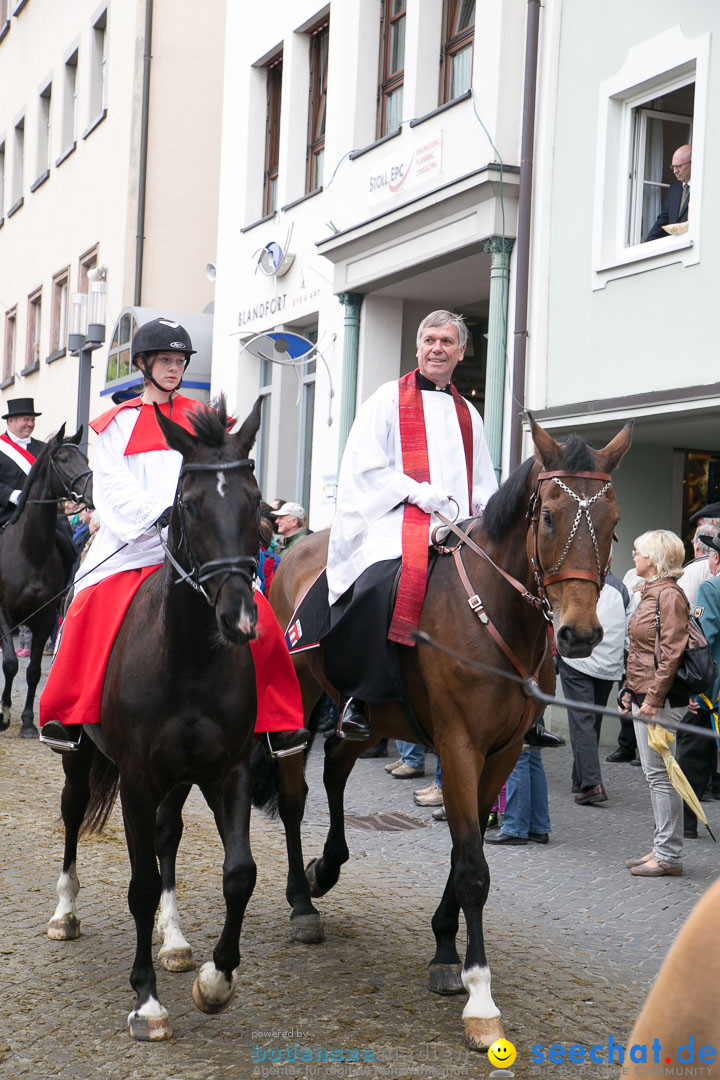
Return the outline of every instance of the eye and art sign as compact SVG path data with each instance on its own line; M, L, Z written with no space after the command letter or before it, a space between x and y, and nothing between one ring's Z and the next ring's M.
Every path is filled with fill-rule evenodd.
M440 175L442 171L442 132L436 132L432 137L403 142L394 153L374 163L368 174L366 193L368 204L374 205L416 190L426 184L428 180Z

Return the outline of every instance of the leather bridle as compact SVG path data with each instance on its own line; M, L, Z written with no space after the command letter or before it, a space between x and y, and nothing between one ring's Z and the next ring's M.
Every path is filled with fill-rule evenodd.
M190 568L186 569L178 562L161 536L161 527L157 527L162 547L168 560L179 574L175 583L187 582L191 587L201 594L211 607L215 607L223 587L231 577L238 576L251 588L257 570L258 558L250 556L234 556L211 560L199 565L192 551L187 533L185 511L182 495L182 480L189 472L203 472L224 473L235 468L255 468L253 459L246 458L224 463L196 463L184 464L181 468L175 505L178 513L181 544ZM220 575L220 581L215 590L214 596L211 596L205 587L205 582Z
M55 460L55 453L61 449L72 446L83 457L82 452L71 442L66 442L50 449L48 456L49 469L59 480L63 489L59 496L43 499L27 499L25 504L57 504L66 500L87 505L86 497L88 485L92 477L92 471L89 467L69 478ZM81 481L82 485L79 491L75 488L80 486Z

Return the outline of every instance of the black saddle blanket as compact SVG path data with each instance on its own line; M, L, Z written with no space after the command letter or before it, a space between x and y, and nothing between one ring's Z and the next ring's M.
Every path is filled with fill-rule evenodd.
M308 590L293 614L285 634L286 642L291 655L311 649L317 648L323 636L329 632L331 624L328 587L326 571L324 568Z

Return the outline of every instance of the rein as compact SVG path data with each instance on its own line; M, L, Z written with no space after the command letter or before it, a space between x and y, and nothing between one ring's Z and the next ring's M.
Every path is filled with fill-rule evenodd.
M71 478L67 477L55 461L54 451L75 444L66 442L50 451L48 455L48 460L50 469L63 485L63 493L56 497L41 499L26 499L25 505L57 504L67 500L87 505L86 494L88 485L92 476L92 471L89 467ZM84 481L79 492L75 490L80 481ZM80 450L76 451L81 454Z
M168 560L180 576L176 579L175 583L187 582L193 589L201 594L210 607L215 607L223 587L232 576L240 576L251 589L258 564L257 558L250 556L235 556L212 560L199 565L194 557L187 535L185 513L181 485L183 477L190 472L223 472L242 467L254 469L254 460L248 458L226 463L197 463L183 464L180 472L177 497L175 502L180 522L181 543L187 558L191 565L189 569L185 569L174 556L161 534L162 526L156 524L160 543ZM217 575L222 575L213 598L203 584Z

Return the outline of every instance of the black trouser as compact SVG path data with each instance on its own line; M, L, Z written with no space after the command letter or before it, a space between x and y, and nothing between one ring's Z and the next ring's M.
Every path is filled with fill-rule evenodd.
M677 747L677 761L687 778L696 796L700 799L711 782L717 759L717 744L714 740L685 731L681 728L678 732ZM683 722L712 730L710 714L702 708L697 714L686 713ZM695 831L697 827L697 815L683 802L684 828L689 831Z
M577 708L568 708L569 731L573 754L572 780L583 789L602 783L598 749L602 717L592 712L583 710L581 705ZM559 663L559 672L565 697L574 700L604 707L607 703L613 682L592 677L571 667L560 658Z

